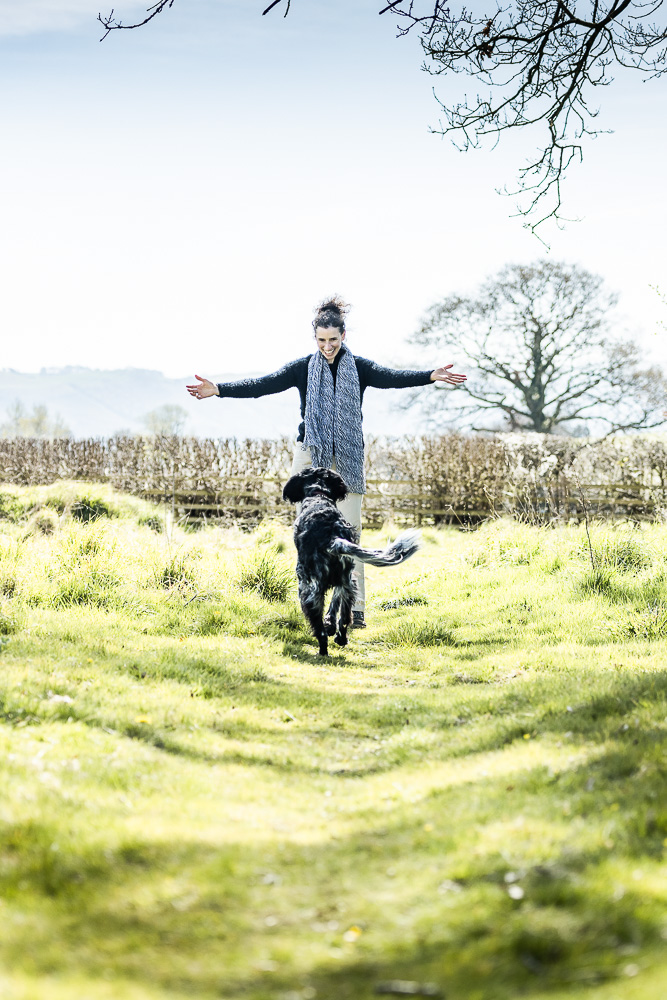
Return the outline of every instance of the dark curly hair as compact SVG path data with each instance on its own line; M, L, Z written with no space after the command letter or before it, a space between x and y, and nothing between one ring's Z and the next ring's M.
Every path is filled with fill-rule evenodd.
M316 331L318 327L327 328L335 327L343 333L345 332L345 317L350 307L339 295L333 295L324 300L317 305L315 309L315 318L312 323L313 329Z

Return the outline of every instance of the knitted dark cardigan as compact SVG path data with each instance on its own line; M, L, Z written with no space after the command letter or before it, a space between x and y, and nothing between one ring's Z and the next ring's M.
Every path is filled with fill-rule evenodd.
M267 395L279 393L291 388L297 388L300 396L302 422L298 426L297 441L303 442L305 433L305 415L308 373L308 366L311 354L288 363L274 373L261 377L218 384L218 389L221 397L247 398L257 398ZM412 387L430 384L432 371L398 370L381 366L370 360L353 355L359 377L360 393L360 403L367 387L383 389ZM348 349L343 344L331 366L332 374L335 382L337 369L341 354Z

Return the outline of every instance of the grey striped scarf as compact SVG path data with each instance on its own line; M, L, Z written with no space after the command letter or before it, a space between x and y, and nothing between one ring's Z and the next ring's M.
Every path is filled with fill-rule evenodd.
M336 375L335 389L331 367L319 350L309 360L305 414L305 437L302 448L310 448L313 466L330 468L335 458L336 468L351 492L362 494L366 492L360 389L358 373L353 355L342 345Z

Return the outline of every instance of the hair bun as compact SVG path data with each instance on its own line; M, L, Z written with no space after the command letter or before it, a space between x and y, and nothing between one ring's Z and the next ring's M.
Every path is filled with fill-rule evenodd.
M313 329L316 331L318 327L327 328L336 328L340 330L343 335L345 332L345 316L350 307L339 295L333 295L324 300L315 307L315 318L312 322Z
M350 307L339 295L334 294L317 305L315 312L317 314L328 312L335 312L342 316L346 315L349 311Z

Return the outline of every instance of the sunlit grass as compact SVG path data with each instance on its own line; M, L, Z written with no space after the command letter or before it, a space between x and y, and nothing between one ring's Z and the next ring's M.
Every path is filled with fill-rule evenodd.
M258 1000L370 1000L379 982L435 983L449 1000L565 999L652 1000L661 995L667 923L664 853L667 830L665 797L667 529L592 526L593 568L583 530L493 523L474 533L430 530L421 553L399 569L368 571L368 627L323 661L304 624L286 573L294 558L288 530L269 524L250 534L214 529L185 534L144 504L94 487L80 488L96 519L76 519L77 487L64 486L12 492L0 526L0 646L0 993L13 999L76 997L158 1000L195 996ZM55 516L46 532L38 519L49 509Z

